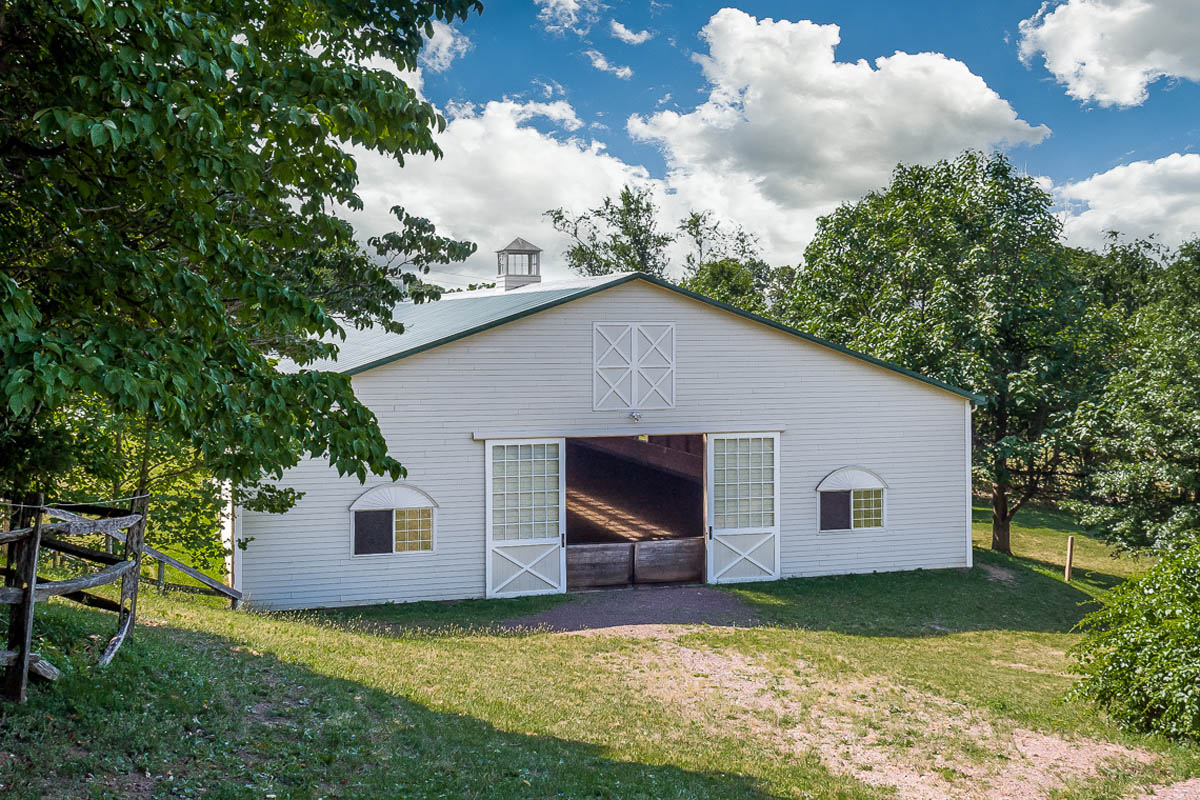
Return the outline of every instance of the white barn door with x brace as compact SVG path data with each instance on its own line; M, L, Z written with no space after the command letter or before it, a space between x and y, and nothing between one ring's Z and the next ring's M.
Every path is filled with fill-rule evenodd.
M709 538L707 550L707 574L709 583L728 583L778 579L780 574L779 457L779 434L775 432L760 433L708 434L706 447Z
M675 407L675 324L671 322L639 323L593 323L593 410L647 410L671 408Z
M486 597L504 597L565 592L565 439L491 440L487 441L486 478Z

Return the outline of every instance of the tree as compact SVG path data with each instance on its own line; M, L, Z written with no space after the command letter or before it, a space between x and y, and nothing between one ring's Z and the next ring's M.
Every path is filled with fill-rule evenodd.
M600 275L626 271L635 271L658 277L665 277L668 266L668 248L675 236L659 231L656 207L649 189L625 186L616 201L606 196L600 206L576 215L562 208L548 210L545 215L551 222L555 230L570 237L572 243L566 253L567 266L582 275Z
M691 276L704 265L715 261L730 260L740 262L750 270L757 285L764 288L769 279L770 266L762 259L758 238L739 225L729 226L716 218L713 212L691 210L680 222L677 228L680 235L691 243L691 251L684 256L684 273Z
M1114 328L1094 301L1094 293L1074 282L1068 252L1060 242L1060 224L1050 210L1051 198L1029 177L1019 174L1004 156L967 151L955 159L928 166L897 166L890 185L819 220L815 237L806 250L804 267L777 313L786 321L821 336L983 395L974 423L975 476L992 494L993 549L1010 553L1010 521L1027 501L1063 496L1077 447L1071 422L1076 407L1101 389Z
M1200 540L1194 536L1163 555L1146 573L1117 586L1104 600L1104 607L1087 615L1080 625L1086 636L1073 651L1082 677L1071 694L1091 700L1109 710L1120 724L1136 730L1161 734L1168 738L1200 742L1200 616Z
M1092 466L1082 498L1070 505L1086 524L1102 530L1109 540L1123 549L1165 548L1200 531L1200 288L1200 238L1183 246L1170 264L1145 281L1144 297L1154 300L1133 312L1120 364L1102 395L1082 405L1078 418L1079 433L1092 452Z
M146 542L208 572L222 573L226 548L219 535L228 499L226 488L213 479L200 455L185 441L180 441L160 429L155 428L148 417L117 414L97 397L83 399L56 412L57 428L70 431L75 462L73 468L58 474L46 485L47 495L57 502L86 502L95 498L123 499L145 491L152 494L154 501L147 515Z
M1150 238L1127 240L1114 230L1106 234L1105 247L1100 251L1077 249L1071 250L1072 270L1076 281L1095 290L1103 304L1131 316L1143 306L1153 301L1155 293L1162 288L1160 278L1171 255L1165 247Z
M400 78L399 69L412 69L433 20L464 19L482 6L474 0L386 0L360 5L321 0L271 6L228 0L151 0L127 5L85 0L15 0L0 15L0 320L0 461L19 461L57 435L60 411L95 399L120 418L137 419L194 455L211 477L243 486L247 504L280 508L289 497L255 488L307 455L326 457L341 473L403 475L403 466L390 455L372 413L356 401L347 376L304 368L316 358L335 355L343 324L401 329L390 313L432 261L462 260L474 246L438 236L429 223L397 208L398 230L372 241L373 257L362 251L349 224L331 210L361 207L351 146L395 155L440 154L432 136L445 121ZM9 491L19 492L47 479L26 473L10 478ZM295 362L286 372L275 368L281 355ZM395 63L397 71L367 65Z
M767 302L755 284L753 272L741 262L733 259L705 262L694 274L684 280L681 285L686 289L747 311L765 316L768 312Z

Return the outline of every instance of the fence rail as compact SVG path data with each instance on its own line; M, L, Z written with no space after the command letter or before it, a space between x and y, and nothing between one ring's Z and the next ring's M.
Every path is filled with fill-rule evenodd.
M109 664L134 627L138 589L144 558L158 560L158 585L165 588L164 565L169 565L202 583L204 592L228 598L235 607L241 602L242 593L145 544L144 538L147 497L137 498L130 510L77 504L71 511L44 505L39 495L36 503L24 509L24 527L0 532L0 545L6 545L8 553L4 587L0 587L0 606L8 607L9 619L7 649L0 649L0 666L3 670L0 692L6 699L23 703L30 676L54 681L61 672L38 654L31 651L34 605L56 595L88 606L118 613L118 629L98 659L99 666ZM77 560L103 565L99 570L63 580L49 580L37 574L39 555L44 548ZM125 546L119 555L48 536L71 537L98 533ZM120 581L120 596L117 602L85 590ZM81 514L99 514L99 519L89 519ZM44 516L59 521L44 523Z

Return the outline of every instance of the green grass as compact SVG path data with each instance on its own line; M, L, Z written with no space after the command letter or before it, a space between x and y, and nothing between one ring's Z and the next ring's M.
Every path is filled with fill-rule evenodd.
M1060 798L1122 798L1134 783L1163 782L1200 773L1200 753L1158 740L1124 734L1086 706L1061 701L1071 681L1066 651L1079 637L1072 629L1091 602L1135 569L1055 513L1035 511L1018 515L1011 558L976 548L976 563L1011 572L1007 580L993 580L983 568L781 581L729 589L749 603L762 624L747 630L699 629L674 641L623 636L574 636L498 630L495 623L572 599L563 597L389 606L299 614L234 613L205 598L146 591L137 633L107 670L90 666L114 625L113 616L58 601L38 608L39 649L66 672L57 684L34 687L27 705L0 709L0 794L7 798L94 797L318 798L323 797L546 797L881 798L892 792L869 784L870 772L842 775L807 741L786 738L815 718L843 716L855 736L875 736L879 751L901 757L935 747L958 755L931 772L948 787L971 785L963 771L995 762L995 754L968 737L931 733L919 715L941 703L997 728L1136 745L1160 757L1150 766L1108 770L1056 789ZM663 697L688 682L721 689L685 706ZM1065 536L1076 532L1076 579L1070 586L1060 580ZM680 651L702 655L709 660L672 668ZM836 704L862 704L864 713L835 709ZM978 517L977 544L987 535L984 517ZM747 674L756 690L736 694Z

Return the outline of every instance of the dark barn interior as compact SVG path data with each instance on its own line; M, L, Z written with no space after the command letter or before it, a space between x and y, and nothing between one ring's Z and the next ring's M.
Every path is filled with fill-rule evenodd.
M671 435L667 436L575 438L567 440L566 461L567 515L567 581L569 589L642 583L695 582L704 580L704 444L702 435Z

